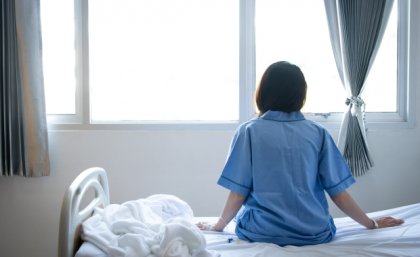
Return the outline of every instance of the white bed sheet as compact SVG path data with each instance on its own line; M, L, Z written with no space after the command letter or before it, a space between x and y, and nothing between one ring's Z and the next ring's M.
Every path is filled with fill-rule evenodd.
M223 233L209 232L205 232L207 244L207 249L216 251L220 253L222 257L236 257L240 256L249 257L276 257L283 256L287 257L306 256L312 257L347 256L396 256L400 257L407 256L420 256L420 203L371 213L368 215L371 217L392 216L398 218L404 219L405 223L401 226L389 228L373 230L367 230L349 218L336 218L335 223L337 227L337 232L336 236L332 242L325 244L310 246L301 246L303 247L289 246L281 247L273 244L263 243L251 243L244 241L238 239L233 232L235 224L231 223ZM108 256L94 245L84 242L75 257L106 257ZM209 217L199 218L196 220L213 222L217 217Z

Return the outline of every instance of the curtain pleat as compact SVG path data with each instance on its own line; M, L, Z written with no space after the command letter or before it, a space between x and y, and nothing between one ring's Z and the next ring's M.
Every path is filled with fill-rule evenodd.
M7 176L17 175L22 176L42 176L49 175L48 139L45 109L44 90L43 85L42 56L39 0L1 0L1 68L0 93L1 104L0 111L0 175Z
M379 37L381 29L382 19L384 15L385 0L371 0L367 1L361 0L341 0L339 6L339 16L341 17L343 54L344 62L348 64L345 70L347 74L352 96L358 96L361 92L369 70L373 61L380 43Z
M325 4L332 46L338 71L343 84L348 96L346 102L348 108L343 117L339 134L338 145L348 163L350 168L355 176L363 175L367 171L374 165L367 143L364 114L364 108L365 104L363 100L360 96L363 90L365 82L373 63L385 29L392 6L393 0L325 0Z
M367 170L372 166L372 162L370 158L365 158L364 155L366 154L365 151L367 148L366 142L362 134L357 132L362 130L356 117L350 115L347 128L347 137L352 139L352 141L346 141L344 148L344 156L347 161L352 169L353 175L357 176L361 176Z
M2 175L6 175L23 174L23 165L22 161L24 152L22 150L22 131L17 121L22 117L20 105L21 101L19 89L20 82L18 73L19 69L19 61L17 49L16 17L15 8L15 1L2 1L1 15L2 33L2 69L1 92L1 154L1 163Z

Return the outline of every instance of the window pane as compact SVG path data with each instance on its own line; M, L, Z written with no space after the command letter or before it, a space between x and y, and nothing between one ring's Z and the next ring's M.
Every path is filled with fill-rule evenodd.
M239 54L239 31L238 1L212 0L156 0L150 1L128 0L90 0L89 5L89 37L91 108L92 120L97 121L138 120L177 120L181 121L202 120L237 120L239 115L239 84L238 80Z
M41 0L41 14L42 34L44 80L46 103L46 108L47 114L76 114L76 91L75 68L74 9L74 1Z
M398 13L397 2L394 2L393 7L382 42L376 56L375 61L372 67L365 83L365 87L362 93L362 97L366 103L366 112L397 112L397 73L398 75L397 66L398 61L397 52L397 46L398 38L397 34L398 20Z
M308 90L306 103L303 109L304 112L343 112L346 107L344 103L347 97L338 74L332 51L325 11L324 1L304 0L257 0L256 5L256 65L257 79L259 79L267 66L276 61L284 60L294 63L302 69L308 84ZM394 13L389 22L389 27L384 38L382 47L378 51L377 59L366 82L362 97L366 103L366 111L396 112L396 89L397 85L396 74L397 54L396 39L396 13Z

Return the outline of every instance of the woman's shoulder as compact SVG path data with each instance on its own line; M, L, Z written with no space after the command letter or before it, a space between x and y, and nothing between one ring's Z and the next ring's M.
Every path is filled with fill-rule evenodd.
M277 127L272 125L275 124L281 125L282 124L289 123L300 124L297 126L301 129L311 131L309 130L316 131L321 134L329 134L329 131L321 124L315 121L308 119L304 118L299 120L295 120L278 122L274 122L269 119L265 119L261 117L254 117L240 124L236 129L236 133L243 133L250 130L264 130L268 128ZM294 122L299 121L296 123Z
M313 127L313 128L323 132L326 133L328 133L328 131L325 126L315 121L309 119L305 119L305 121L308 125L309 126Z
M258 117L254 117L256 118L252 118L247 121L246 121L242 123L238 126L237 130L245 130L250 128L251 127L256 126L256 124L259 124L260 118Z

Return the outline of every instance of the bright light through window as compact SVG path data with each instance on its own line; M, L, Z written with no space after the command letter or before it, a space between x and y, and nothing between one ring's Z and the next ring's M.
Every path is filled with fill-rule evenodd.
M346 95L340 80L332 52L323 0L255 0L255 10L246 1L230 0L78 0L41 0L44 76L47 112L54 121L76 123L87 121L94 123L128 123L186 121L238 121L240 116L239 111L245 112L253 104L247 83L254 74L242 72L242 85L239 85L239 69L248 67L252 71L255 66L257 83L267 66L279 60L286 60L301 66L308 83L308 94L304 112L320 113L343 112L346 108L345 103ZM403 44L397 47L398 1L395 1L385 34L362 93L367 112L397 113L397 63L407 62L404 54L397 60L397 48L404 50L405 38L401 37ZM239 41L252 39L253 31L249 17L255 11L255 50L252 42ZM398 90L405 89L406 85L400 81ZM256 63L252 62L254 51L256 55ZM240 113L245 118L250 113ZM240 38L240 28L244 29Z
M214 0L210 1L184 0L157 0L149 1L127 0L90 0L89 5L89 44L91 117L93 121L148 120L184 121L201 120L239 120L239 1Z
M76 114L76 89L75 66L75 58L74 1L41 0L41 11L42 36L43 56L44 79L46 102L46 110L48 114Z
M346 107L344 103L347 97L338 74L331 46L325 10L324 1L316 0L291 0L287 1L269 0L257 0L256 5L256 51L257 61L256 66L257 82L266 68L273 62L284 60L294 63L302 69L308 84L307 100L303 111L324 113L329 112L343 112ZM362 97L366 103L366 111L381 112L393 112L397 110L396 104L397 80L397 8L394 6L383 41L374 64L367 79Z

